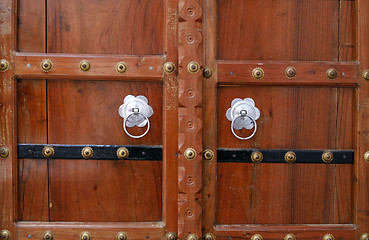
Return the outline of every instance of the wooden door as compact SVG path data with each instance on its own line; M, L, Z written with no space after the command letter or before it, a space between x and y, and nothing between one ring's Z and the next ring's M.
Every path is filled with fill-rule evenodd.
M2 0L0 4L0 68L1 72L0 99L0 180L1 238L6 239L167 239L207 240L222 239L356 239L369 240L369 154L367 113L369 68L367 40L369 36L369 3L365 0L264 0L123 0ZM153 109L148 134L141 138L131 138L124 131L118 110L127 95L144 95ZM241 141L232 132L226 113L235 98L252 98L260 111L255 136ZM148 127L127 128L132 135L142 135ZM234 130L239 137L249 136L254 129ZM128 157L120 159L117 152L123 146L129 151ZM250 119L247 114L239 118Z

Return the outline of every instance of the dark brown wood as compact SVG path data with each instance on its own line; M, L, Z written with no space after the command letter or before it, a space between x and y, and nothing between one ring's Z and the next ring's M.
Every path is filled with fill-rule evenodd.
M143 80L147 79L160 81L163 76L163 59L159 56L138 56L116 55L97 55L87 54L81 55L59 54L46 54L24 53L17 53L16 62L16 71L19 78L46 78L50 79L54 78L81 79L128 79ZM52 61L53 65L52 70L46 73L41 69L41 63L44 59L48 59ZM120 75L116 70L117 63L122 61L125 62L128 67L126 72ZM79 65L82 60L87 60L90 62L91 66L90 70L85 72L80 69Z

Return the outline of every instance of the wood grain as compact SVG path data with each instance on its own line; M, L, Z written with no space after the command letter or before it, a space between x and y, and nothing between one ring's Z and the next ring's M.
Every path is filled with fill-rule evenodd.
M120 54L135 55L144 55L163 54L163 28L164 20L163 1L159 0L151 1L147 0L139 1L121 1L109 0L102 2L99 0L81 0L77 1L71 0L48 0L47 9L47 52L58 53Z
M267 1L219 0L218 30L219 44L218 53L219 59L240 60L299 60L306 61L323 60L334 61L338 59L338 27L339 1L331 0L324 0L302 1L295 0L285 1Z
M338 61L357 61L357 45L356 41L357 33L357 18L355 6L355 0L341 0L339 4L340 4L339 25L339 54Z

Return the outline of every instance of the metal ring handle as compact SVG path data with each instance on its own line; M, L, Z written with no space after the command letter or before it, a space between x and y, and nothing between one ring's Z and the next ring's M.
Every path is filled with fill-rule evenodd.
M148 117L146 115L139 112L133 112L129 114L128 115L126 118L124 118L123 126L124 130L129 137L134 138L141 138L145 136L148 132L150 128L150 123ZM147 121L147 130L141 135L136 136L129 133L126 128L126 122L130 116L135 115L133 114L142 115Z
M253 137L255 134L257 130L257 125L255 119L250 116L247 113L246 115L242 116L244 115L239 115L235 118L232 121L231 126L231 130L234 136L239 139L242 140L247 140ZM253 123L254 123L254 129L253 133L249 136L245 138L238 136L234 131L234 122L235 122L237 118L239 118L240 117L246 117L250 118Z

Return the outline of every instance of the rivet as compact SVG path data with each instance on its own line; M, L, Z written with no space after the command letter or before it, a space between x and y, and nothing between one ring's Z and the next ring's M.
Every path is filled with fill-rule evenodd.
M127 148L123 147L119 147L121 148L118 148L117 153L117 157L120 159L124 159L128 157L129 156L129 152Z
M289 67L287 67L285 71L285 74L287 78L291 79L296 76L296 72L297 72L295 68L291 66Z
M332 80L336 78L337 76L337 71L333 68L331 68L327 70L326 75L328 79Z
M295 162L297 158L295 153L292 151L290 151L286 153L284 157L286 162L291 163Z
M128 236L126 232L118 232L116 236L116 240L127 240L128 238Z
M203 72L203 76L206 78L210 78L212 76L213 72L214 71L210 68L206 67L207 68L204 68Z
M48 72L52 69L53 65L54 64L50 61L52 60L46 59L41 62L41 67L44 72Z
M91 234L89 232L85 231L81 233L80 236L80 240L90 240L91 238Z
M252 74L253 78L259 80L259 79L263 78L264 74L264 70L263 69L258 67L259 68L254 68L252 72Z
M206 149L203 153L204 160L205 159L211 161L214 157L214 152L212 150L208 149Z
M294 234L290 233L286 235L284 239L285 240L296 240L296 236Z
M213 234L211 233L206 233L203 238L205 240L215 240L215 238Z
M365 80L369 80L369 69L367 69L363 71L362 76Z
M9 148L4 146L0 148L0 157L5 159L6 158L9 156L10 152Z
M334 236L331 234L326 234L323 236L323 240L334 240Z
M198 63L194 61L193 61L191 62L187 65L187 67L188 71L193 74L197 73L200 69L200 67L199 63Z
M363 157L364 157L365 162L369 163L369 151L368 151L366 152L365 152Z
M166 234L166 240L177 240L177 234L173 232L170 232Z
M116 66L116 71L121 74L126 72L128 68L127 64L124 62L118 62Z
M43 235L43 240L53 240L53 235L50 231L46 231Z
M189 234L186 239L187 240L198 240L198 239L197 235L193 234Z
M82 60L79 65L81 70L83 71L87 71L89 70L91 66L88 60Z
M55 152L53 147L49 146L45 146L42 151L43 156L47 158L51 158L54 154Z
M174 63L170 62L166 62L164 65L163 70L164 68L164 72L167 72L165 73L170 74L174 72L175 71L175 67Z
M197 154L195 149L191 148L187 148L184 152L184 155L187 160L191 160L195 158Z
M263 240L263 237L259 234L254 234L251 238L251 240Z
M1 229L0 235L2 240L9 240L11 239L11 235L10 231L9 231L5 229L3 229L2 231Z
M329 151L325 152L322 154L322 158L323 162L328 163L330 163L333 159L334 156L333 156L332 152L327 152Z
M361 235L360 240L369 240L369 233L365 233Z
M258 151L254 151L253 153L252 151L251 158L252 162L257 163L258 163L262 162L263 158L263 154L262 153Z
M3 72L7 71L9 68L9 62L7 60L3 59L1 59L0 62L0 71Z
M91 158L93 155L93 149L90 147L84 147L82 150L82 156L86 159Z

